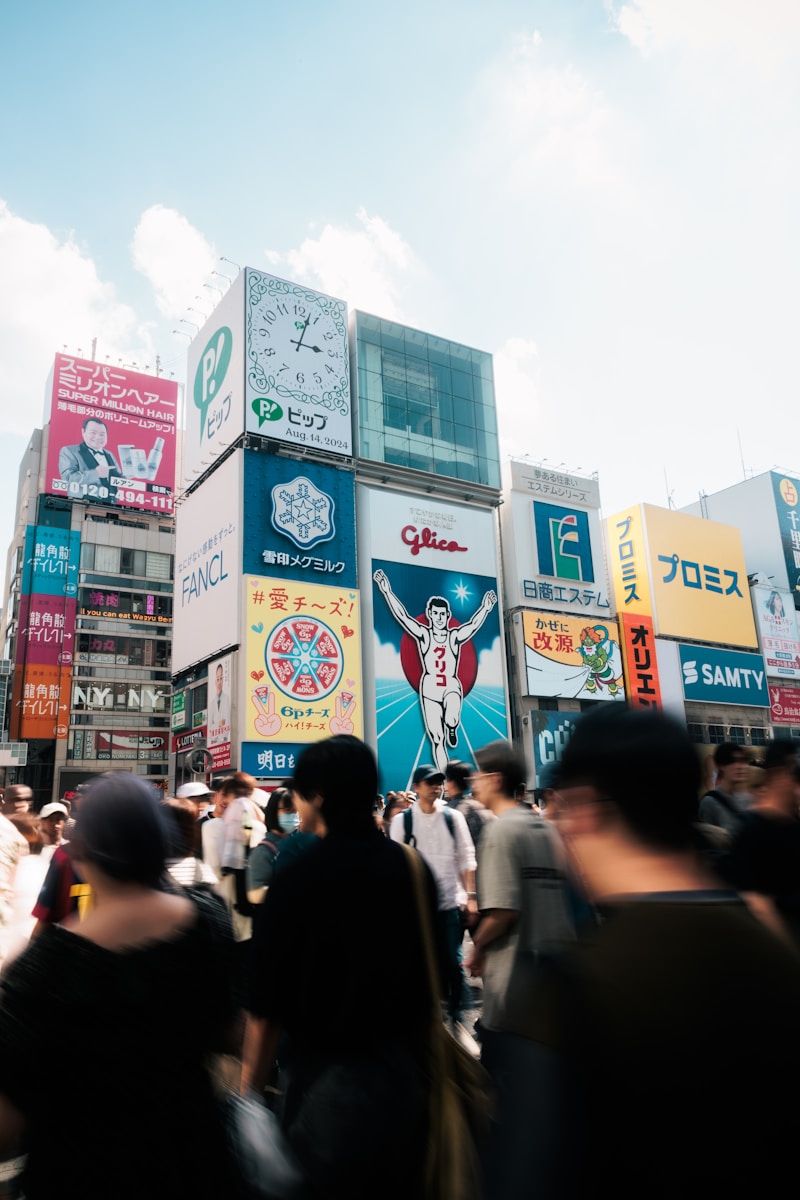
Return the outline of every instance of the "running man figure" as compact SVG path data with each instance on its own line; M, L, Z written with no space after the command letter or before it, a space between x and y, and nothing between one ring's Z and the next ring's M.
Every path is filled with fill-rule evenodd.
M373 577L396 621L416 641L422 669L419 692L423 724L431 745L436 767L443 773L448 761L446 744L453 748L457 745L463 698L463 690L457 674L461 646L476 634L497 602L497 595L492 589L486 592L480 605L470 621L450 629L451 610L447 599L435 596L429 598L425 610L430 625L425 625L411 617L394 593L384 572L378 569Z

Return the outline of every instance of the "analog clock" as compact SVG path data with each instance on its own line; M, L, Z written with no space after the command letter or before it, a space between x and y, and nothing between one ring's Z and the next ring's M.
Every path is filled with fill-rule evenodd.
M248 382L253 392L284 407L291 403L346 414L350 412L350 400L346 305L340 301L302 286L254 271L247 270L247 328Z

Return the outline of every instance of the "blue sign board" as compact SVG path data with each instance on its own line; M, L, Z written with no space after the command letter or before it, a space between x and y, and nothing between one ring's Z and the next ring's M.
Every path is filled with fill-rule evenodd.
M766 670L763 657L759 654L681 644L679 650L685 700L760 707L769 707L770 702L766 679Z
M581 713L570 713L534 710L529 715L532 730L536 783L537 788L544 786L541 779L546 778L546 772L560 761L564 749L581 717Z
M243 573L309 583L356 588L354 474L348 470L252 451L244 453L244 500Z
M285 778L291 776L300 754L307 747L294 743L278 743L266 745L262 742L243 742L241 750L241 770L258 778Z

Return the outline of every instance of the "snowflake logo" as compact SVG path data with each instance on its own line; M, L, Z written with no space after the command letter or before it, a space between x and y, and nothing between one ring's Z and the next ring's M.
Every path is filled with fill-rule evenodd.
M299 548L306 549L334 537L335 533L333 498L319 489L307 478L299 477L288 483L278 485L272 489L272 524L275 529L289 538Z

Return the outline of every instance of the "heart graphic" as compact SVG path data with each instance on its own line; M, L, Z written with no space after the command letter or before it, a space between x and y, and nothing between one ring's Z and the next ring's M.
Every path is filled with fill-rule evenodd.
M354 630L346 626L342 626L341 628L343 636L346 639L354 635Z
M256 579L251 579L249 584L253 587L257 587L258 585L258 580Z
M258 634L262 633L264 628L263 622L259 622L251 626L252 631Z
M355 593L350 593L349 595L349 599L352 600L353 600L357 597L355 597Z
M356 681L352 679L347 679L346 681L346 685L350 688L354 688L356 683Z
M264 676L265 672L262 670L260 671L251 671L250 677L258 683Z

